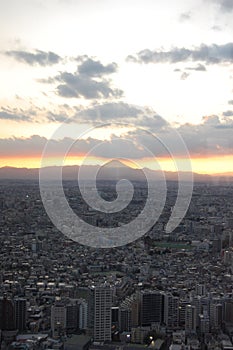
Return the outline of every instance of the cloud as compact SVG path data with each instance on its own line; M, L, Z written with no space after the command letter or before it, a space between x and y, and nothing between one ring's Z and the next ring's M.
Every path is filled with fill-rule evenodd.
M225 11L232 11L233 9L233 4L232 0L220 0L220 5L222 10Z
M233 105L233 100L229 100L228 103L228 104Z
M69 120L70 116L75 114L75 110L67 105L60 105L56 106L53 110L49 110L46 108L41 108L34 105L27 109L17 108L3 108L5 107L0 108L0 120L11 120L17 122L41 123L50 122L64 122Z
M71 150L71 154L77 156L85 154L91 150L91 156L110 158L122 157L137 159L148 157L148 149L154 155L158 157L167 157L170 155L165 145L170 145L170 152L180 152L179 155L182 156L182 150L177 149L177 137L173 130L162 118L157 116L144 118L144 124L148 125L145 131L139 116L138 121L138 125L135 125L135 129L128 132L123 135L119 136L112 135L112 139L104 141L102 146L99 148L100 140L94 138L80 139L76 140L70 137L51 141L52 153L53 156L60 156L64 149L68 149L70 144L75 142ZM232 154L233 150L232 129L233 131L233 121L228 118L213 115L204 117L199 125L186 124L179 126L176 130L182 137L192 157L219 156ZM47 141L46 138L35 135L29 138L20 138L0 139L0 156L5 157L30 157L41 156L42 151ZM138 110L131 110L132 117L136 115Z
M119 98L123 95L123 91L118 89L114 89L110 87L110 82L104 79L100 81L91 78L85 75L79 74L78 72L74 73L64 72L57 76L56 80L61 83L57 86L57 91L58 95L68 98L78 98L83 97L87 99L112 98L111 97Z
M162 50L156 51L158 50L153 51L146 49L139 52L134 56L131 55L127 57L127 60L139 63L170 63L174 64L176 63L189 61L198 62L203 62L207 64L211 64L224 63L233 64L233 43L228 43L221 45L214 44L209 46L204 44L198 47L191 49L183 48L179 48L175 47L170 50L166 51Z
M222 29L220 26L216 25L215 25L210 28L213 30L218 32L223 30Z
M76 117L72 118L75 120L75 118L83 122L94 123L92 122L107 123L122 123L129 124L146 128L152 128L150 127L159 128L163 128L168 125L166 121L154 111L139 107L122 102L112 102L91 107L77 113Z
M227 111L226 111L222 113L224 115L222 116L229 117L233 116L233 110L229 110Z
M29 116L12 113L11 113L3 110L1 111L0 112L0 119L3 120L8 120L20 122L25 121L31 121L31 118Z
M69 154L74 156L83 156L91 151L91 155L96 157L113 158L119 157L124 158L132 157L134 159L142 157L146 155L145 151L131 139L127 135L125 139L121 137L114 136L113 139L100 142L100 140L92 138L75 140L69 137L58 140L50 140L50 156L55 157L59 157L64 154L64 151L70 149ZM0 157L40 157L45 146L48 140L46 138L34 135L29 138L18 138L0 139ZM73 144L72 148L69 147Z
M28 157L41 156L42 152L43 149L47 141L47 139L39 136L38 135L34 135L29 138L16 138L0 139L0 156L3 157Z
M117 65L116 63L112 63L107 65L103 65L100 61L93 60L92 58L87 58L86 60L79 65L78 70L79 73L91 77L100 77L104 75L111 74L115 73L117 70Z
M122 102L114 102L110 103L107 103L98 105L88 108L85 110L78 113L77 112L77 117L80 117L84 119L84 120L93 121L107 122L123 120L126 122L129 119L133 118L133 119L138 117L138 116L142 115L143 111L140 107L132 106L126 103Z
M233 4L232 0L203 0L204 3L214 4L216 6L216 10L220 11L221 12L225 15L226 13L230 13L233 9Z
M206 71L206 67L202 64L199 64L195 67L187 67L186 70L193 71L198 71L205 72Z
M33 107L28 109L8 108L0 108L0 119L7 119L20 122L23 121L28 121L34 123L54 122L95 124L98 123L128 123L147 126L154 125L160 126L162 127L166 125L166 121L152 110L132 105L120 101L118 102L110 102L99 104L93 104L89 107L84 108L83 106L70 107L70 106L66 104L54 106L54 108L50 110L47 108L40 108L34 105Z
M185 13L181 13L179 17L179 21L182 23L183 22L185 22L190 20L192 16L191 17L191 12L183 12Z
M228 12L233 10L233 1L231 0L208 0L206 1L210 1L217 4L217 5L222 12Z
M86 153L93 148L93 156L110 157L131 157L135 159L148 156L148 152L146 148L152 151L153 154L159 157L167 157L168 153L166 149L159 141L160 139L166 144L175 146L171 148L172 153L176 147L176 142L175 133L166 121L153 110L132 105L119 101L100 104L81 110L81 107L71 108L66 105L59 106L56 110L52 111L36 108L33 110L24 111L15 109L10 110L6 109L0 110L0 118L21 121L33 121L48 120L52 122L72 122L78 125L83 124L91 124L91 125L111 123L115 128L118 124L128 124L135 127L129 132L124 135L128 141L122 142L123 137L111 136L115 138L114 145L114 149L112 140L105 141L102 149L96 148L100 141L91 137L86 140L78 140L72 150L74 155L81 155ZM233 111L229 111L223 112L221 116L213 115L203 117L202 122L196 125L186 124L179 126L176 130L183 138L192 157L199 157L228 155L233 153L233 141L232 137L233 123ZM0 156L5 157L13 157L40 156L47 139L39 136L35 135L29 138L13 138L0 140ZM52 140L53 155L59 156L64 148L72 141L69 133L71 129L67 128L68 137L58 140ZM148 136L152 134L157 137ZM70 118L66 120L68 114Z
M180 78L182 80L186 80L189 76L191 74L186 73L188 72L183 72Z
M18 61L31 65L50 66L56 64L60 62L62 58L58 55L55 53L50 51L48 52L43 51L39 50L35 50L35 52L31 52L19 50L15 51L11 51L6 51L5 53L7 56L15 58Z
M86 56L81 56L75 59L79 62L76 72L71 73L66 71L60 72L59 75L38 80L41 83L56 84L56 92L59 96L67 98L101 99L118 98L123 96L123 91L119 89L113 87L110 79L105 78L105 75L109 75L114 73L117 71L117 67L116 63L112 63L104 65L99 61L93 59Z

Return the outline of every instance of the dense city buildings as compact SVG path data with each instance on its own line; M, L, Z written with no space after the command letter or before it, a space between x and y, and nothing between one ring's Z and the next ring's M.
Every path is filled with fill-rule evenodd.
M1 267L0 284L0 309L1 349L108 349L137 347L148 346L159 350L206 349L210 350L221 349L229 350L233 347L232 343L233 331L233 290L232 286L233 272L233 184L196 183L189 210L177 229L169 234L165 232L165 226L176 197L177 187L175 182L168 183L168 193L165 208L157 223L144 237L126 246L108 249L96 249L81 245L71 240L58 231L49 220L42 205L37 182L3 181L0 184L0 204L1 208L0 225L0 263ZM65 192L75 212L85 216L86 207L80 198L75 202L76 190L71 182L66 182ZM144 183L137 183L137 192L141 199L130 205L133 211L144 203L146 192ZM107 221L106 216L92 211L91 220L104 227ZM101 191L111 200L114 184L108 186L101 184ZM128 208L122 215L121 222L126 222L130 220ZM112 225L118 225L119 213L117 219L112 215L110 220Z

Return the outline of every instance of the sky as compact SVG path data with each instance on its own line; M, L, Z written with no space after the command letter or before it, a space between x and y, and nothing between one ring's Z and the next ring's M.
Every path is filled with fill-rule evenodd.
M65 164L81 164L86 157L91 165L116 158L131 160L139 167L160 168L173 171L177 169L176 161L185 162L189 153L193 171L200 173L216 173L233 172L233 21L233 0L84 0L10 0L0 3L0 166L39 167L44 148L49 142L50 147L46 164L55 165L66 149Z

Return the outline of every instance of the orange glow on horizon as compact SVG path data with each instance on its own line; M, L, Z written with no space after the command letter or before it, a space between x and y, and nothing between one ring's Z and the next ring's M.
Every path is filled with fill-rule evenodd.
M217 157L213 157L191 158L191 163L192 171L196 173L203 174L214 174L233 173L233 155L227 155L225 156ZM141 168L146 167L153 170L157 170L161 168L162 170L175 172L177 168L176 164L169 158L164 158L150 159L142 159L128 160L119 158L119 160L126 165L132 168ZM14 157L8 158L4 157L0 159L0 167L32 168L41 168L41 157L37 156L38 157L23 157L25 158ZM91 157L87 159L83 156L70 156L64 160L63 165L67 166L78 165L82 165L85 158L85 165L102 165L106 163L112 159L100 158ZM51 166L60 165L61 161L59 157L54 157L46 160L43 166ZM187 171L187 160L182 158L178 160L180 166L180 170ZM184 164L184 167L181 165Z

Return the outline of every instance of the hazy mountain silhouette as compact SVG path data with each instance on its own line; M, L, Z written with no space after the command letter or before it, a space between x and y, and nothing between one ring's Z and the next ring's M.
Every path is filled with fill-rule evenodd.
M117 180L127 178L136 181L145 181L145 174L151 180L156 180L161 178L161 171L152 170L147 168L141 169L134 169L117 160L112 160L101 167L98 165L84 165L82 171L87 181L90 177L90 174L98 171L97 178L99 180ZM5 167L1 167L0 170L0 180L6 179L13 180L39 180L39 169ZM220 182L224 181L231 182L233 181L233 173L206 175L195 173L193 175L195 181L200 182ZM62 168L63 180L77 180L78 176L79 166L65 166ZM52 166L41 169L45 172L47 180L53 180L55 172L61 168L56 166ZM165 171L164 175L168 181L177 181L178 177L177 172L171 172ZM188 180L190 173L182 172L183 178Z

